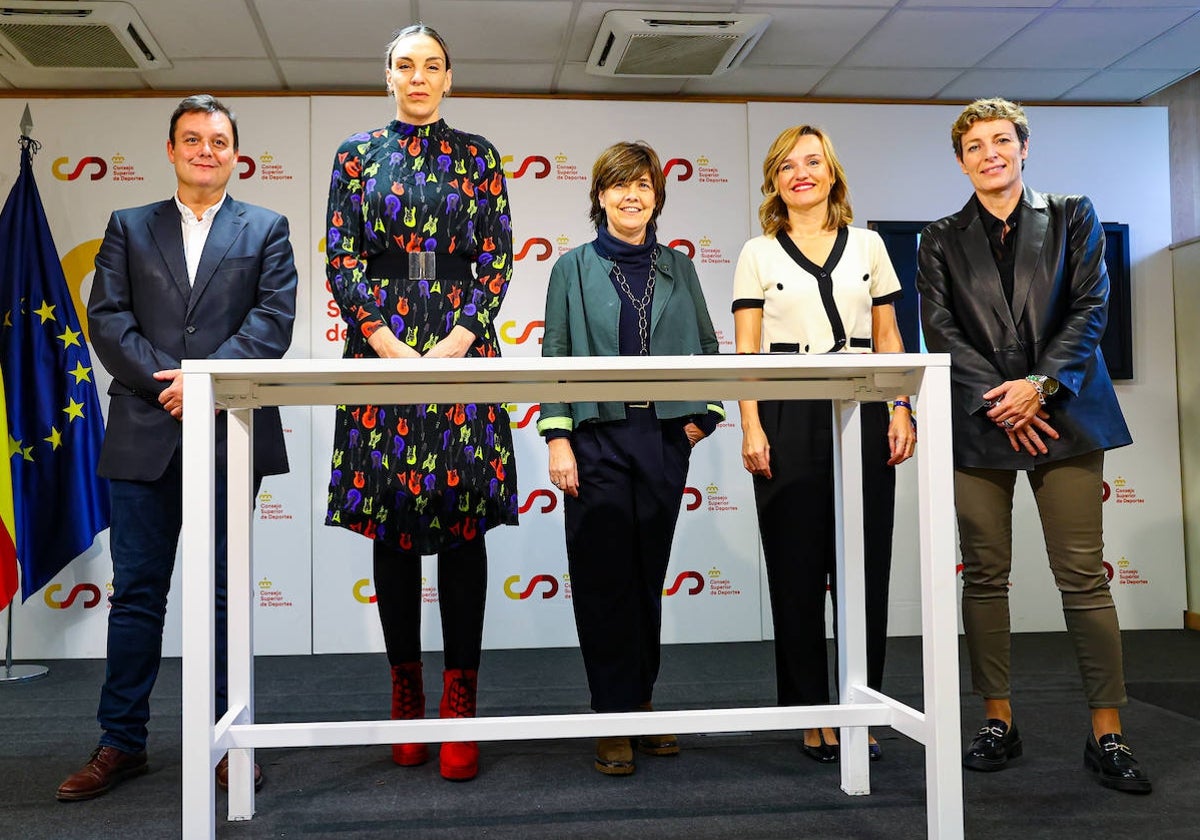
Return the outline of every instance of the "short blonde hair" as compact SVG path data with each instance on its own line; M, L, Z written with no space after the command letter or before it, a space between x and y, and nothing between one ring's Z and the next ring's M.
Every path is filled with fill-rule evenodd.
M653 148L643 141L616 143L604 150L594 163L590 193L591 207L588 215L597 230L606 225L607 216L599 201L600 193L612 187L627 184L647 174L651 181L655 196L655 205L649 223L653 224L660 215L666 200L665 179L659 158Z
M1002 98L989 98L976 100L964 108L952 126L951 135L954 152L957 159L962 160L962 139L975 123L982 121L1009 120L1015 128L1020 146L1024 147L1030 137L1030 125L1023 109L1017 104Z
M764 197L759 209L759 219L764 234L770 237L788 228L788 218L787 207L777 189L776 181L779 169L802 136L814 136L818 138L833 180L827 202L826 227L832 231L852 223L853 217L846 175L827 134L819 128L807 124L786 129L774 140L763 163L763 182L761 190Z

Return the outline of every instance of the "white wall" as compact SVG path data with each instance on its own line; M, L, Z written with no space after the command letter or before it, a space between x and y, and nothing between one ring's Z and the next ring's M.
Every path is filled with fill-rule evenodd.
M692 249L724 350L733 350L729 286L740 243L755 232L762 154L779 128L805 121L828 129L848 171L858 224L874 219L929 220L959 209L971 192L950 151L949 127L958 109L946 106L666 103L455 98L443 108L448 122L487 135L507 158L517 251L522 252L499 324L505 354L537 355L545 284L555 255L590 239L587 190L591 164L600 149L619 139L647 139L672 166L659 238ZM1026 180L1038 189L1091 194L1102 219L1131 225L1136 380L1117 386L1137 443L1110 455L1104 472L1114 492L1106 505L1107 544L1122 621L1126 628L1179 627L1184 603L1183 562L1170 259L1166 109L1044 107L1029 109L1034 131ZM264 485L256 531L256 644L259 653L381 649L371 590L368 546L361 537L322 525L331 433L331 409L285 412L293 473ZM34 167L66 273L86 301L94 252L110 210L168 197L175 186L163 146L173 99L31 100L36 136L45 145ZM383 97L231 98L239 114L244 162L230 192L288 214L301 277L300 308L292 357L339 355L339 345L324 338L337 319L329 315L320 251L327 176L334 149L344 135L383 124L392 116ZM727 405L731 420L695 453L667 586L682 584L665 600L664 639L671 642L769 637L749 481L740 464L736 405ZM560 500L545 477L544 449L527 420L530 405L512 405L524 513L520 528L501 528L489 539L491 576L485 644L492 647L574 644L562 536ZM45 591L15 609L16 651L20 658L103 655L105 600L90 608L83 597L60 609L73 587L107 589L111 573L104 536ZM1063 627L1028 492L1021 490L1017 504L1018 537L1013 620L1018 631ZM918 627L914 472L903 466L900 480L891 626L895 634L914 634ZM427 572L426 647L439 649L434 564ZM88 155L105 160L104 177L64 179ZM14 140L23 102L0 99L0 120ZM17 172L16 142L0 161L0 189L7 193ZM179 651L178 612L171 609L165 648L170 655Z

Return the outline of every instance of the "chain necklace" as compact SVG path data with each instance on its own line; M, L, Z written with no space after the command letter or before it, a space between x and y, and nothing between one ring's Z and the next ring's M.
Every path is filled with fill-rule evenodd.
M640 355L649 356L649 339L648 318L654 291L656 272L656 264L659 252L657 245L651 255L649 273L645 292L640 299L635 297L626 278L617 263L613 263L612 275L618 286L628 298L637 316L639 338L640 342Z

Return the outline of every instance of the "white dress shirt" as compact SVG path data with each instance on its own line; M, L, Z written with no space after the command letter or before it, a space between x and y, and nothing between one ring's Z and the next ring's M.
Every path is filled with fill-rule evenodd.
M194 283L197 270L205 244L212 227L213 219L228 195L223 192L219 200L214 204L204 210L198 217L181 201L176 193L174 199L181 215L181 225L189 283Z

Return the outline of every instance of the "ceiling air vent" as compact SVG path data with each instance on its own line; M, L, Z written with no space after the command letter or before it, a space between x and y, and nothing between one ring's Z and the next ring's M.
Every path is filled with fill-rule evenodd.
M134 9L126 2L15 2L0 0L0 50L12 56L18 64L43 69L96 70L128 70L133 71L169 68L172 64L165 56Z
M761 14L609 11L604 16L585 69L591 74L621 77L704 77L722 74L741 63L768 25L771 17Z

